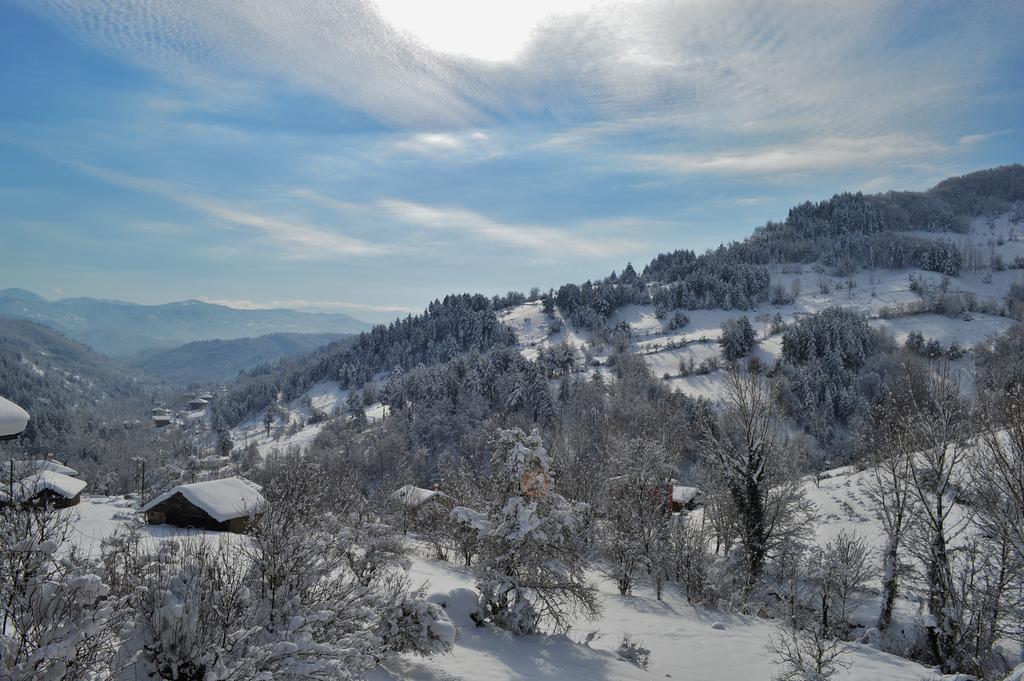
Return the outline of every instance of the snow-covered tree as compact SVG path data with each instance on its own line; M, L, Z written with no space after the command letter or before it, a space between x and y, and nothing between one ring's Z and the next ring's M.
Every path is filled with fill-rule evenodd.
M480 556L475 569L483 617L501 627L520 634L536 633L543 628L564 632L575 613L593 617L600 611L596 588L586 580L583 536L585 505L568 501L555 491L551 459L536 429L529 435L518 429L499 430L494 440L493 469L490 491L492 501L487 511L487 530L482 539Z
M722 350L723 357L728 361L734 361L748 355L755 345L756 339L756 334L749 320L745 315L735 319L729 319L722 323L720 336L718 342Z
M212 545L199 539L164 542L153 551L147 543L128 537L108 543L106 562L118 573L114 585L134 616L120 649L120 667L169 679L202 679L206 681L254 681L266 679L355 679L396 651L430 654L451 649L455 631L442 609L409 592L404 568L393 550L393 533L370 517L329 512L328 498L317 493L322 480L297 456L264 491L270 502L251 526L249 536Z
M764 378L734 370L728 374L725 407L716 417L705 419L702 426L706 463L730 497L739 523L739 540L742 548L746 574L746 590L753 588L763 573L766 559L772 551L788 541L809 531L812 509L804 494L798 475L798 451L786 444L770 389Z

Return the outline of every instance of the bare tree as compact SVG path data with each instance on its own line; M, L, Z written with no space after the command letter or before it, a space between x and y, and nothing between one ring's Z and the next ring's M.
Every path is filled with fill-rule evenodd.
M911 390L907 395L909 411L906 425L913 451L904 452L910 483L910 493L917 509L911 529L911 548L923 567L929 617L927 624L928 644L935 661L947 672L955 671L961 628L959 607L955 600L954 577L950 545L966 526L963 518L952 515L964 465L968 457L972 421L969 407L960 395L960 383L954 368L943 362L927 374L919 390Z
M904 541L904 536L914 500L910 492L911 477L909 452L913 447L908 443L905 410L900 407L905 403L894 394L883 400L876 412L877 429L869 439L869 460L871 464L867 494L872 501L885 534L885 545L882 551L881 604L876 626L882 632L888 629L892 620L893 609L903 571L900 556Z
M601 553L622 595L631 593L636 578L642 570L662 576L663 546L666 539L671 469L664 451L657 442L641 439L620 440L614 444L610 462L602 511L603 519L599 542Z
M862 601L862 590L871 575L872 552L864 539L849 531L842 530L819 551L817 564L821 588L820 597L820 618L822 631L839 636L847 634L849 629L849 618L854 610Z
M845 643L827 637L819 627L814 627L807 629L782 630L771 636L767 647L773 656L773 661L782 667L773 677L773 681L827 681L843 670L847 669L851 666L847 656L849 648Z
M776 411L775 402L768 384L762 377L743 373L734 368L728 375L724 409L714 418L704 419L702 433L707 461L728 491L739 519L740 539L746 570L746 591L752 589L763 573L766 558L773 549L808 531L812 509L805 497L799 477L799 458L786 440Z

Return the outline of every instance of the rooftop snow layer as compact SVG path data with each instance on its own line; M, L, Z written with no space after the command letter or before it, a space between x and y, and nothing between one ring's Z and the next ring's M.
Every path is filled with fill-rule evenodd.
M33 473L44 471L49 471L72 477L78 476L78 471L64 465L53 459L37 459L35 460L24 460L15 462L15 469L20 472L20 476L24 477Z
M673 485L672 490L672 501L679 504L686 505L694 501L702 493L698 488L685 486Z
M179 493L192 504L201 509L218 522L225 522L232 519L249 515L262 509L266 502L254 484L239 477L231 477L222 479L186 484L177 486L147 503L141 510L147 511Z
M448 498L445 494L436 490L430 490L409 485L405 485L391 494L391 498L410 508L417 508L427 501L435 497Z
M16 436L26 428L30 417L26 411L16 404L0 396L0 438L4 438Z
M86 482L52 470L42 470L20 480L14 484L14 496L21 501L25 501L45 490L49 490L67 499L72 499L80 493L87 486Z

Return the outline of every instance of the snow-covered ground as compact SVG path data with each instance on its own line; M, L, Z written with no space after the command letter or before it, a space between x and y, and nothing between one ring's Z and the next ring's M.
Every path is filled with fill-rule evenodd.
M597 621L578 620L567 635L518 637L490 627L476 627L468 615L472 606L474 580L470 569L414 555L410 562L410 577L414 585L425 583L433 601L444 604L460 632L453 654L428 658L404 656L388 660L369 677L374 681L405 679L424 681L521 681L545 679L564 681L628 681L657 678L701 679L708 681L733 681L737 679L768 679L774 669L764 645L776 628L772 622L688 604L680 594L669 588L663 602L641 587L634 596L620 597L611 581L595 573L605 608ZM101 541L134 517L134 501L121 497L86 497L74 510L74 542L95 556ZM929 670L910 661L858 644L852 644L851 669L838 677L852 681L916 681L929 677ZM618 658L613 652L627 632L651 650L650 666L646 672ZM156 540L179 536L200 537L209 541L239 540L238 535L178 529L170 526L145 526L144 533ZM583 643L591 632L597 632L588 646Z

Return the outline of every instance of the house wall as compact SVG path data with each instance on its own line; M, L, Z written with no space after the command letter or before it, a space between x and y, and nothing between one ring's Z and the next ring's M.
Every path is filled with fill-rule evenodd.
M206 512L192 504L180 492L176 494L146 512L147 522L151 524L171 524L179 527L239 533L247 532L252 520L247 516L220 522L210 516Z

